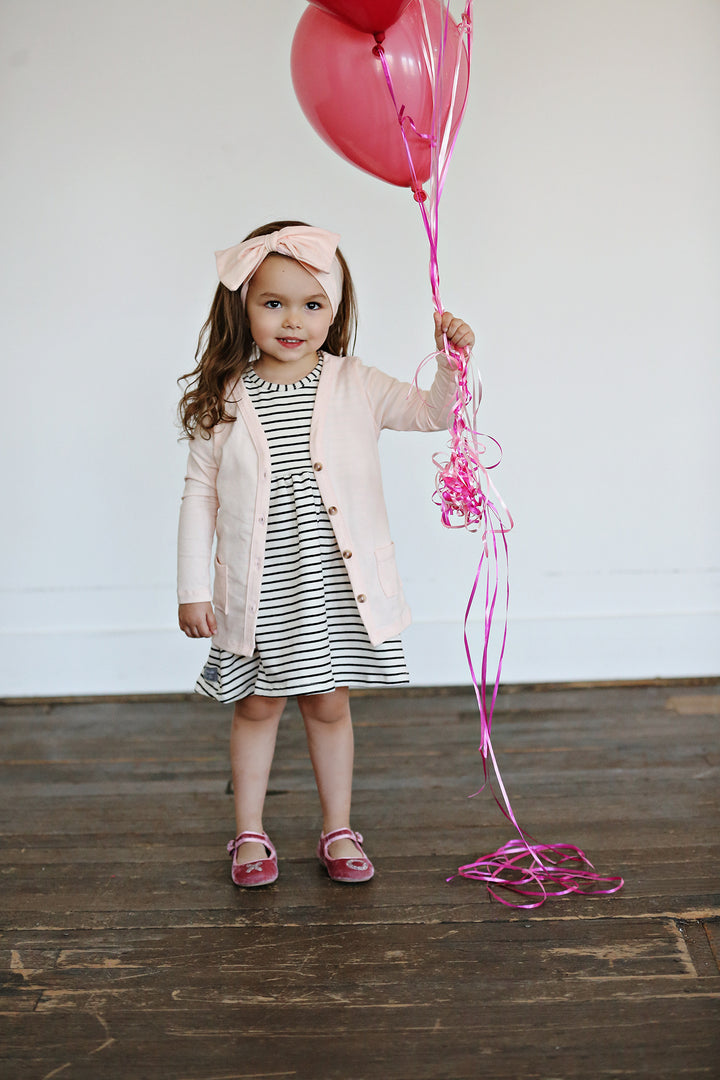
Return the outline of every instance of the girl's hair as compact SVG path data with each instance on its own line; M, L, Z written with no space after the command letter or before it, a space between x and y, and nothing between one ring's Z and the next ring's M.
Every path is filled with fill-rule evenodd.
M220 282L217 288L208 317L201 330L195 355L197 364L193 371L181 376L177 383L186 383L178 411L184 433L189 437L209 438L212 430L219 423L234 422L235 417L226 412L227 390L250 366L254 343L251 335L249 321L238 290L232 291ZM336 254L343 272L343 285L340 304L323 346L330 353L341 356L349 355L354 348L357 324L357 308L354 288L346 261L338 248ZM269 234L285 227L306 225L299 221L276 221L260 227L249 234L245 240Z

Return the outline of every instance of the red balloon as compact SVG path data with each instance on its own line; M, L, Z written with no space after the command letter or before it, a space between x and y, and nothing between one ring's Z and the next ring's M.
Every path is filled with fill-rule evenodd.
M326 143L347 160L375 176L399 186L412 186L412 177L398 121L381 64L367 35L312 5L302 15L294 37L291 54L292 79L297 98L309 122ZM431 173L431 152L428 138L432 126L433 90L423 53L424 29L420 0L411 0L400 19L387 29L383 46L397 101L412 121L404 126L419 184L426 182ZM451 124L457 128L468 83L467 53L459 30L451 20L443 59L441 117L443 125L449 117L457 47L462 49L462 60ZM443 30L443 10L440 0L424 0L436 61Z
M359 30L367 33L378 34L384 31L396 21L410 2L410 0L311 0L317 7L336 15Z

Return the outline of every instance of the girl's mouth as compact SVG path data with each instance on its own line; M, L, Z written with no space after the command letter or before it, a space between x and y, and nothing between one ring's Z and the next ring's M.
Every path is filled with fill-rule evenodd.
M303 343L301 339L287 337L289 338L281 338L277 339L281 345L288 348L295 347Z

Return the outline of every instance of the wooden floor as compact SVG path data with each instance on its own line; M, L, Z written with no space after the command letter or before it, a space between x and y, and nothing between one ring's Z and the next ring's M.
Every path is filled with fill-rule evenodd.
M314 860L320 819L299 716L292 706L284 717L265 822L280 852L280 880L266 890L242 891L231 886L225 844L233 832L227 761L228 709L203 700L4 705L0 709L3 965L0 1065L2 1080L249 1080L253 1078L316 1080L487 1080L720 1077L720 879L718 796L720 684L633 687L516 689L503 692L496 713L495 750L519 820L541 841L575 843L586 850L599 871L624 875L626 888L614 897L557 899L530 913L492 903L481 883L445 880L457 867L513 838L488 792L468 800L481 781L477 713L471 691L397 693L354 698L357 750L354 826L363 832L378 875L367 887L333 885Z

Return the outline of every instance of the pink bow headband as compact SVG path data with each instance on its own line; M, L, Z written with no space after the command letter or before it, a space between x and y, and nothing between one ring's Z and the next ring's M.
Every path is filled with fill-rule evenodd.
M316 278L329 299L334 319L337 313L342 293L343 273L336 255L340 235L310 226L289 226L272 233L244 241L228 249L216 253L216 263L220 281L231 291L241 290L241 301L245 303L250 279L267 256L274 253L292 257Z

